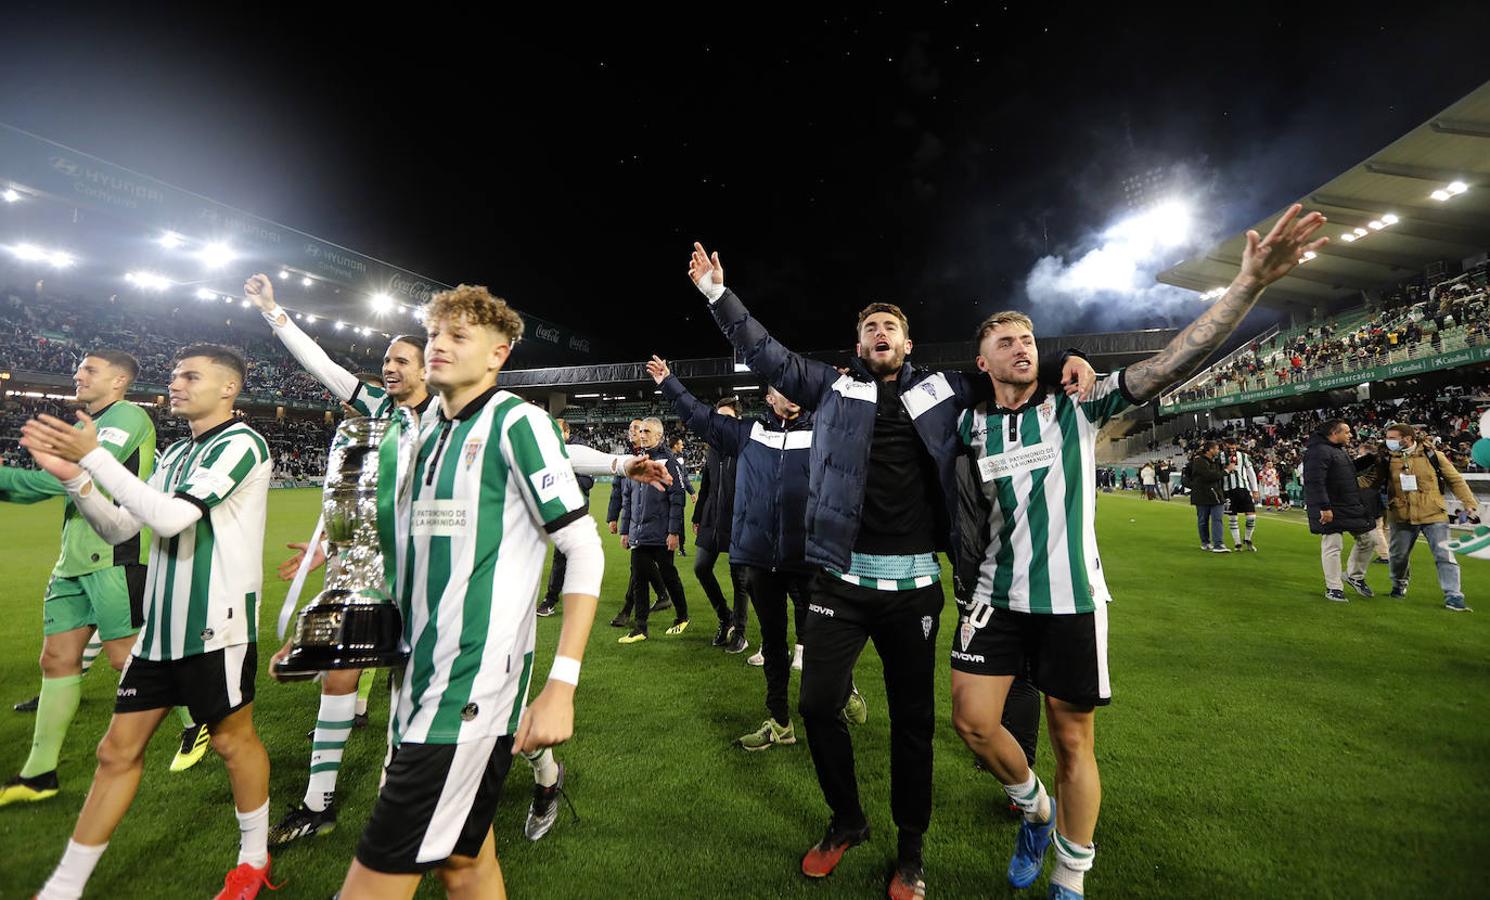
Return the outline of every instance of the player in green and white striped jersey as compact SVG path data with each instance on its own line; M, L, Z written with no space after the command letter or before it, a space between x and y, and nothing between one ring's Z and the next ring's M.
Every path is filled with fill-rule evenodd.
M1253 539L1257 521L1255 504L1260 498L1260 487L1256 470L1250 455L1241 450L1234 440L1227 440L1221 460L1225 473L1223 487L1234 548L1238 551L1242 550L1244 540L1246 551L1257 552ZM1239 522L1239 516L1245 516L1246 531L1244 537Z
M1101 791L1094 751L1093 709L1111 701L1106 657L1108 592L1095 538L1095 450L1098 430L1110 419L1193 373L1231 335L1266 286L1289 272L1304 254L1325 242L1311 238L1325 220L1316 212L1299 219L1294 205L1264 239L1250 231L1240 273L1221 299L1155 356L1106 377L1079 403L1040 385L1036 374L1039 362L1031 320L1022 313L996 313L980 325L978 367L989 374L996 398L963 414L959 436L966 451L964 494L982 498L983 522L963 520L966 553L956 562L960 621L952 652L953 719L959 733L1025 814L1007 874L1014 888L1027 887L1037 879L1053 836L1058 863L1050 881L1050 898L1082 897L1084 873L1091 868ZM1046 697L1050 738L1056 753L1059 809L1029 765L1019 744L1001 724L1003 705L1015 676L1026 673Z
M41 693L36 698L37 716L30 753L18 776L0 787L0 806L48 799L60 791L56 769L64 739L78 707L88 648L101 640L114 670L123 670L138 630L138 616L145 571L139 537L116 547L98 536L69 498L63 506L61 546L43 602L44 626ZM135 357L121 351L98 349L83 355L74 374L77 400L96 420L101 444L133 473L148 478L155 459L155 427L146 412L123 398L140 370ZM0 468L0 501L29 504L67 495L64 486L50 473L30 469ZM192 729L193 747L197 729Z
M246 365L236 352L213 344L185 347L178 356L169 389L172 412L188 420L193 436L169 447L146 484L99 445L100 432L89 417L79 413L82 429L48 416L25 424L22 442L44 468L62 481L74 503L102 538L118 545L148 527L153 531L146 582L145 622L118 688L114 715L99 750L100 765L65 855L40 895L45 900L76 898L134 797L146 745L171 706L184 705L210 730L212 747L224 760L232 787L240 832L240 853L219 897L252 898L268 878L268 757L254 730L252 712L256 666L255 646L268 487L273 469L264 439L235 418L233 406L246 377Z
M436 868L449 890L503 894L490 823L512 755L561 743L573 732L573 692L597 602L604 555L556 426L548 415L496 386L497 375L524 329L521 317L483 288L464 285L434 297L426 313L428 380L442 402L412 433L410 417L398 416L382 451L397 453L396 475L379 482L379 516L391 586L402 609L411 658L397 678L384 782L341 891L343 896L412 896L422 872ZM569 558L563 597L565 613L557 656L547 685L530 706L526 704L536 633L536 596L549 540Z
M401 407L411 411L417 421L433 402L425 383L424 336L398 335L391 340L381 363L382 386L368 383L332 360L325 350L296 325L289 312L276 303L272 279L261 273L248 278L244 286L245 297L256 307L294 358L338 399L360 415L386 419ZM365 725L374 670L347 669L323 672L315 727L312 733L307 786L302 798L270 830L271 847L334 830L337 818L335 794L344 748L353 728ZM324 563L322 548L307 548L302 544L290 545L301 552L280 568L282 575L293 575L306 548L312 553L311 569Z

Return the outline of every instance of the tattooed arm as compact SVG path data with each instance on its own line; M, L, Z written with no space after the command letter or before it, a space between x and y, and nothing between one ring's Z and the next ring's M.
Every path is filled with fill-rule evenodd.
M1258 300L1266 287L1289 273L1301 260L1305 253L1314 251L1328 242L1328 238L1310 239L1327 221L1321 213L1313 212L1295 221L1302 205L1294 204L1282 216L1264 239L1249 229L1240 271L1223 296L1214 305L1177 335L1166 347L1153 357L1128 367L1123 373L1125 386L1136 402L1147 402L1169 387L1193 375L1204 363L1235 331Z

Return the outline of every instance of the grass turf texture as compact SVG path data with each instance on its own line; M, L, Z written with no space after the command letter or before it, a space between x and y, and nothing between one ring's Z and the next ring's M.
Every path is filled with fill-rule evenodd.
M1106 792L1089 891L1097 897L1302 896L1478 896L1489 846L1490 668L1485 664L1490 617L1490 565L1464 560L1464 590L1480 614L1442 611L1430 557L1420 541L1413 562L1416 580L1407 601L1387 599L1386 567L1373 565L1367 578L1381 595L1337 605L1323 600L1317 543L1297 516L1261 516L1258 554L1201 554L1189 505L1102 495L1098 534L1114 595L1109 652L1116 702L1098 713L1098 751ZM869 705L869 722L854 731L862 795L875 835L822 884L802 879L797 863L828 821L805 742L750 755L730 745L764 718L762 672L708 646L715 621L691 573L685 573L694 626L680 638L661 634L672 614L659 616L651 641L620 647L606 622L619 608L627 575L626 555L606 533L608 563L601 608L585 661L575 738L560 749L581 822L565 811L547 839L532 845L520 834L532 786L527 764L515 762L494 824L509 891L515 897L882 897L895 848L888 779L888 723L878 657L868 650L856 676ZM141 791L89 885L95 897L210 896L235 858L237 836L225 771L214 755L183 775L166 772L179 732L171 716L149 748ZM934 816L925 851L930 892L943 898L1012 896L1003 875L1015 834L996 781L976 771L950 724L946 654L957 628L950 598L940 628ZM24 762L34 718L8 709L37 690L41 595L57 543L60 502L5 508L0 519L0 616L11 625L0 634L0 769L7 778ZM59 859L93 772L92 750L108 722L115 679L103 661L85 681L84 698L60 764L63 793L50 802L0 809L0 897L31 896ZM277 898L328 898L339 887L377 788L388 705L381 683L372 703L372 726L352 734L340 773L340 828L276 855ZM279 685L260 674L255 721L272 758L271 813L276 821L304 790L317 687ZM287 541L304 539L314 521L318 491L272 492L260 663L272 655L274 620L287 586L272 576ZM539 619L537 674L547 673L561 618ZM1053 782L1053 760L1043 738L1037 770ZM444 896L431 876L418 896ZM604 510L608 487L599 487L591 509ZM1023 896L1044 896L1044 877Z

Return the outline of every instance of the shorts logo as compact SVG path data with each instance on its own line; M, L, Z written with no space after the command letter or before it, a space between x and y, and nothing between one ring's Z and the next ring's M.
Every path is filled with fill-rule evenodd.
M208 628L201 631L200 638L203 642L209 641L214 637L215 633L213 629Z
M960 636L962 648L964 651L968 650L971 641L976 631L975 626L964 616L960 626Z
M921 623L923 631L923 637L929 639L933 624L933 619L929 616L922 616Z
M809 604L809 611L828 617L834 617L835 613L832 609L821 606L817 604Z
M137 689L133 688L119 688L117 692L117 697L126 697L135 696L137 693Z
M466 722L472 721L479 715L479 708L477 704L473 703L469 703L461 710L461 719Z
M473 463L483 444L483 440L479 437L473 437L466 442L464 449L464 460L465 466L468 470Z
M954 650L951 655L954 660L972 663L986 663L985 656L978 654L970 654Z

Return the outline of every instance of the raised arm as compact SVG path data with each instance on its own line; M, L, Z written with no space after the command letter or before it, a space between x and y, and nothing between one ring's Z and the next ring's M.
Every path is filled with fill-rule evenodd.
M1248 231L1240 272L1220 300L1183 330L1158 354L1124 370L1124 384L1135 400L1141 403L1158 396L1162 391L1194 374L1215 351L1234 333L1266 287L1286 275L1301 262L1305 253L1313 252L1328 242L1328 238L1310 239L1327 221L1321 213L1313 212L1296 221L1302 205L1293 204L1263 239L1254 231Z
M350 403L364 385L351 372L334 362L324 349L301 330L284 309L278 306L274 298L272 281L265 274L258 274L249 278L244 286L245 297L257 307L278 338L300 365L341 401Z
M742 355L748 367L803 407L816 410L820 399L840 376L837 370L828 364L808 359L788 349L773 338L758 321L753 318L738 297L724 286L723 268L717 252L709 256L700 243L695 243L689 267L689 276L708 300L711 312L724 335Z
M648 372L661 389L664 398L671 402L680 419L689 431L699 436L717 452L727 456L738 456L749 436L750 425L736 418L718 413L692 395L670 371L665 360L654 355L647 365Z

